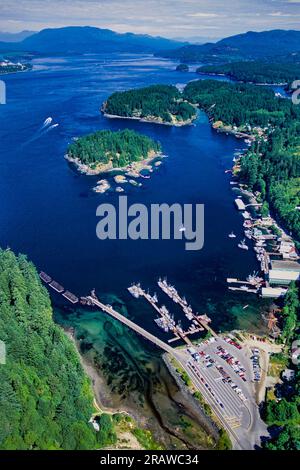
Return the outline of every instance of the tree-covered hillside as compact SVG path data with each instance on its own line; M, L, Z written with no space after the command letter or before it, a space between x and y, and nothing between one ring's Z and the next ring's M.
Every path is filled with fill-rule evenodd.
M275 97L273 90L266 87L257 87L253 85L243 84L234 84L212 80L197 80L189 83L185 88L184 95L189 101L197 104L203 109L216 121L221 120L224 124L240 126L247 124L251 125L264 126L271 124L282 125L288 116L291 116L293 104L288 100L285 100Z
M181 94L175 86L163 85L154 85L149 87L113 93L108 99L104 106L105 113L122 117L132 117L159 122L172 124L188 122L196 117L195 109L188 103L184 101Z
M249 62L237 62L220 65L203 66L197 69L197 73L203 73L224 74L236 80L244 82L272 84L289 83L300 78L300 64L274 63L270 63L259 61Z
M77 159L82 163L92 167L97 163L105 164L112 163L112 167L124 167L133 162L148 158L151 152L158 153L161 149L160 144L146 136L131 130L127 129L115 132L107 130L103 130L80 138L70 145L68 151L69 158Z
M93 411L92 402L92 394L89 382L83 371L73 344L61 329L53 323L51 304L48 294L41 284L34 266L21 255L17 257L10 251L0 250L0 339L5 343L7 352L6 364L0 364L0 450L57 449L90 449L97 448L96 434L88 422Z
M280 56L293 61L293 53L298 53L300 49L300 32L297 30L277 30L255 32L251 31L225 38L215 43L208 43L201 45L186 45L175 49L162 51L158 54L164 57L168 57L179 60L186 63L196 62L207 63L220 63L243 60L266 60L274 63L274 58Z
M191 101L196 103L207 112L211 119L231 128L249 133L262 132L262 136L257 138L247 153L242 157L239 178L253 190L260 192L262 201L269 201L279 221L300 240L300 192L300 107L293 104L291 100L276 98L272 89L265 87L258 87L254 85L224 83L211 80L199 81L189 83L185 90L185 96Z

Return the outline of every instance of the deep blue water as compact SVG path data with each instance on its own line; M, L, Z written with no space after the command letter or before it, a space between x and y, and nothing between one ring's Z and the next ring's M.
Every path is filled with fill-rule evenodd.
M225 281L227 276L243 278L258 267L252 250L245 252L237 248L237 241L229 240L228 233L232 230L242 237L242 217L233 206L234 194L224 169L230 168L235 149L243 148L243 143L230 136L215 133L211 128L205 115L200 113L196 126L177 128L120 120L107 120L98 112L102 102L114 91L160 83L182 84L197 78L197 74L174 72L175 64L167 60L145 56L117 55L105 58L91 55L82 57L35 59L35 71L5 76L8 104L0 107L0 222L0 245L26 254L35 264L76 294L85 295L95 286L100 297L113 294L124 300L128 307L130 315L140 323L160 334L153 322L154 314L146 305L131 298L125 289L134 281L140 281L143 286L154 289L157 278L166 275L199 311L207 311L213 318L216 327L237 327L240 321L234 312L237 305L252 304L251 319L255 323L258 317L253 310L258 300L249 296L229 295ZM126 127L140 131L160 141L168 157L160 168L154 172L150 180L143 180L143 188L128 187L129 202L158 203L203 203L205 207L205 246L200 252L187 252L182 241L99 241L96 236L96 208L102 202L117 202L117 193L97 195L91 191L97 178L78 175L63 157L72 138L101 129L120 129ZM37 131L49 115L59 127L37 137ZM247 318L247 310L242 314Z

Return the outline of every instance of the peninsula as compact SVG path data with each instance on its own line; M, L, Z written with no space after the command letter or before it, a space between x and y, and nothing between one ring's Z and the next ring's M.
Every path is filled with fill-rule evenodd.
M121 169L125 171L134 170L138 172L148 165L150 161L160 155L161 151L161 144L148 137L131 130L126 129L114 132L109 130L104 130L79 138L69 146L66 159L72 163L74 163L79 171L88 175L95 175L113 170Z
M219 65L200 66L197 70L198 74L222 75L230 77L232 79L240 82L257 84L262 85L277 85L286 86L299 78L300 74L300 65L296 63L271 63L259 61L255 61L251 62L235 62Z
M185 100L183 96L175 86L165 85L155 85L144 88L113 93L103 105L101 110L106 117L115 118L125 118L134 119L142 121L168 125L181 126L191 124L197 115L195 107Z
M7 60L2 60L4 61L0 61L0 75L5 74L11 73L22 72L27 71L32 69L32 66L29 64L23 64L19 62L18 63L14 63Z

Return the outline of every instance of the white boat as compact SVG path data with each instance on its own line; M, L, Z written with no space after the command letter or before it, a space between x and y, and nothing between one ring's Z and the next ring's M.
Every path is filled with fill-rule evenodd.
M244 232L245 236L249 239L252 239L252 234L251 230L245 230Z
M246 245L245 240L244 238L238 245L239 248L246 250L247 250L250 248Z
M236 238L236 235L232 232L227 236L230 238Z
M186 229L182 224L181 227L179 229L180 232L185 232L186 230Z

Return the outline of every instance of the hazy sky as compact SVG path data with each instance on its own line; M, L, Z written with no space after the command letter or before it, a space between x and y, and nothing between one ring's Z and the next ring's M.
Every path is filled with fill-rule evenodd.
M69 25L88 25L109 28L119 32L129 31L171 37L196 37L219 38L250 30L259 30L280 28L287 29L300 29L300 0L0 0L0 30L4 31L15 32L25 29L38 30L48 27L59 27Z

